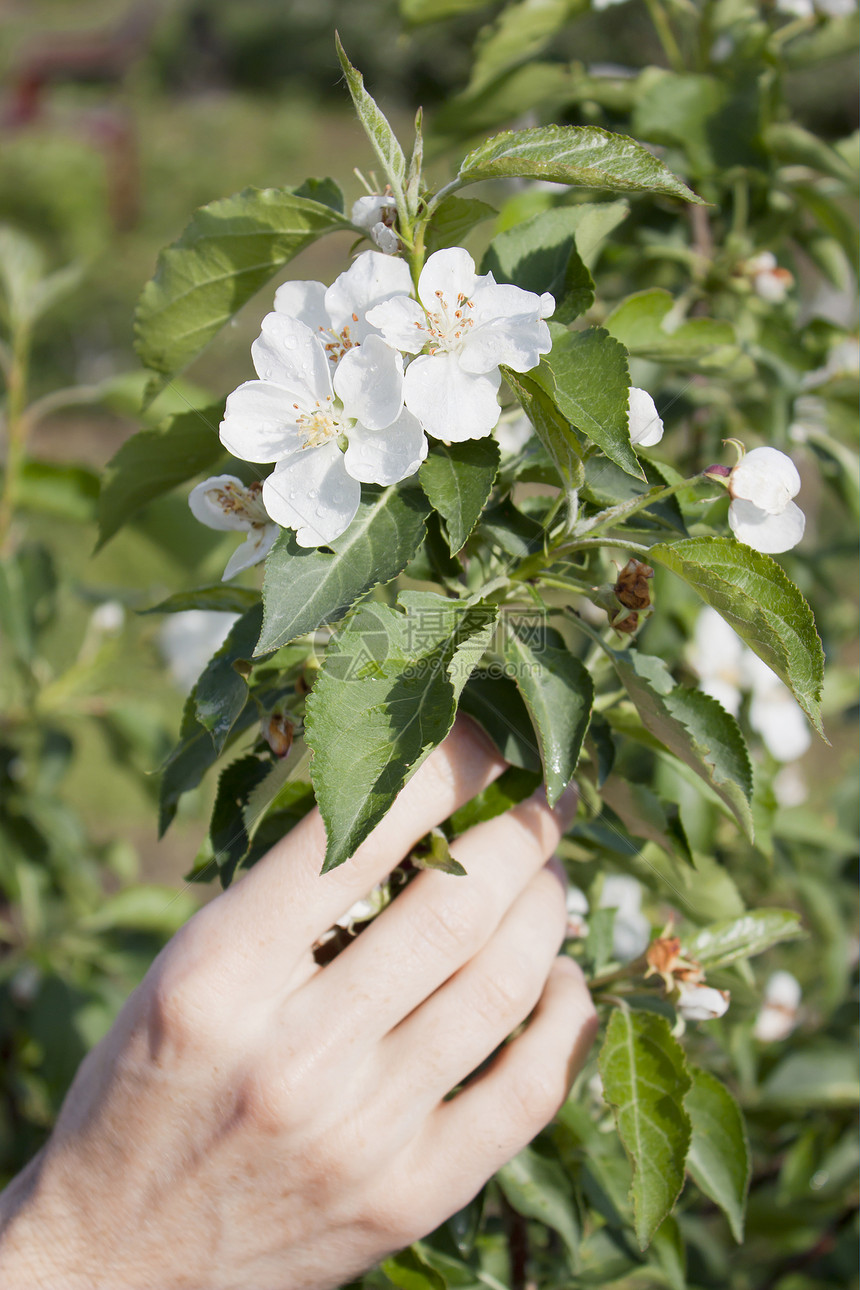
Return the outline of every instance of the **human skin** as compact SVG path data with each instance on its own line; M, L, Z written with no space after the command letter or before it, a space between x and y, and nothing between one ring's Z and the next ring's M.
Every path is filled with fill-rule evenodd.
M320 877L326 835L318 813L312 812L240 881L197 913L163 950L107 1035L83 1062L46 1146L0 1197L0 1285L11 1290L329 1290L430 1231L469 1201L492 1174L536 1135L561 1105L595 1035L595 1013L578 967L559 954L567 918L562 881L547 863L576 806L570 792L552 812L541 794L458 838L452 849L468 876L423 871L352 945L321 969L310 949L319 936L387 874L425 833L493 781L505 766L474 725L462 719L401 793L390 812L347 865ZM528 1018L528 1024L455 1097L446 1098Z

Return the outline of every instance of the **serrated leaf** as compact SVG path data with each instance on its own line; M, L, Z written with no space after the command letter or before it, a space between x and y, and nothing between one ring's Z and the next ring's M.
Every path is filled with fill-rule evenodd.
M647 730L706 782L728 806L748 836L752 837L753 827L750 805L753 788L752 768L744 739L737 722L716 700L700 691L677 686L662 659L633 650L611 652L612 661Z
M209 835L222 887L229 886L235 871L247 854L250 840L243 816L243 810L251 793L269 774L271 763L251 754L236 760L221 772L209 827Z
M532 1147L527 1147L497 1172L496 1180L510 1205L524 1217L536 1219L557 1232L562 1238L575 1265L582 1233L576 1218L576 1195L572 1180L560 1160L549 1158L539 1153Z
M557 207L541 213L496 235L485 253L481 266L481 273L492 272L497 282L514 284L523 289L539 294L550 291L556 302L554 321L568 324L590 307L594 299L594 283L578 251L576 235L580 220L575 207Z
M529 375L530 379L542 387L568 421L600 447L603 452L625 472L639 479L645 478L631 443L628 422L628 402L630 383L626 351L604 329L594 328L575 333L551 324L553 349Z
M219 584L215 586L205 587L176 593L152 607L138 611L142 615L157 613L175 613L196 610L242 614L259 602L261 593L253 589Z
M245 707L248 695L248 686L245 678L236 668L237 663L248 662L252 657L262 618L262 606L257 604L245 612L234 624L223 644L213 656L202 673L193 691L195 717L210 734L217 754L222 751L226 740Z
M571 522L575 519L577 491L583 482L584 472L581 448L575 432L545 391L527 376L514 373L504 367L503 374L535 429L540 440L553 462L566 495Z
M160 253L154 278L144 287L135 316L135 346L143 364L159 375L162 386L196 357L231 317L294 256L326 233L354 229L348 219L324 202L312 200L288 189L250 189L198 209L178 240Z
M459 178L463 184L487 179L520 177L563 183L573 186L631 192L649 192L677 197L700 205L702 200L645 148L631 139L593 126L546 126L505 132L487 140L467 155L460 167Z
M123 444L105 468L98 502L99 534L97 550L146 504L211 467L226 454L217 432L224 405L220 403L198 410L184 411L168 418L156 428L140 430Z
M686 1168L701 1191L723 1210L728 1220L735 1240L742 1244L747 1190L751 1171L751 1162L743 1116L739 1107L729 1091L712 1073L691 1066L692 1085L684 1100L684 1106L690 1118L692 1133Z
M759 954L781 941L794 939L805 934L798 914L793 911L778 909L760 909L749 911L737 918L715 923L701 929L692 936L684 938L683 951L709 970L723 967L733 962Z
M418 1248L414 1245L387 1259L381 1265L381 1269L388 1281L401 1290L447 1290L447 1283L444 1277L426 1261Z
M513 671L514 679L530 713L537 734L546 783L548 803L553 807L572 778L590 717L594 691L590 674L581 662L569 651L558 633L547 633L541 638L508 620L503 655Z
M649 549L649 560L661 564L691 585L706 603L715 608L751 649L770 667L791 690L823 738L820 703L823 680L824 655L810 606L774 559L731 538L691 538L672 544L659 544Z
M327 206L339 213L344 213L344 198L342 190L335 180L329 177L321 179L310 177L299 186L293 190L296 196L306 198Z
M424 536L429 507L418 489L392 487L376 489L365 486L355 519L345 533L331 543L331 550L299 548L292 530L283 530L267 558L263 586L263 624L255 654L265 654L324 624L338 621L372 587L389 582L405 568L417 551Z
M405 186L407 165L404 153L388 121L373 98L364 87L363 77L350 62L337 34L335 40L338 55L355 109L359 119L382 167L399 209L403 213L405 206ZM413 208L409 213L415 215Z
M428 256L438 250L453 246L460 246L468 233L479 223L496 217L498 213L495 208L480 200L449 196L441 202L426 225L425 234L425 246Z
M419 481L430 503L444 520L446 537L452 554L459 552L467 540L479 518L490 495L499 465L500 451L496 439L486 438L447 445L440 443L434 445L418 472Z
M605 1099L611 1105L620 1137L634 1169L630 1195L634 1206L636 1236L642 1249L646 1248L658 1227L669 1214L683 1186L685 1164L691 1136L690 1122L682 1101L691 1085L682 1048L672 1034L668 1022L657 1014L618 1008L611 1015L599 1061Z
M509 678L478 669L466 684L460 699L460 708L477 722L493 741L506 761L511 765L530 772L541 771L541 762L537 741L528 711L514 682Z
M306 707L306 740L313 753L311 773L328 840L324 872L347 860L385 814L399 791L430 752L442 741L453 723L458 695L489 639L495 616L495 607L453 601L429 592L402 592L399 611L378 603L361 605L330 645Z
M159 836L163 836L175 816L179 800L182 795L200 784L206 772L217 760L218 754L210 732L197 721L195 695L193 691L186 701L178 740L163 768L159 792ZM231 736L235 737L259 718L254 705L247 704L232 727Z

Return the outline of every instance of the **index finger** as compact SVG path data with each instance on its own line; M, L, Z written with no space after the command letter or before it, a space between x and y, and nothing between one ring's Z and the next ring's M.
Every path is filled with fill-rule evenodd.
M301 955L353 905L389 874L422 836L489 785L505 769L506 763L471 719L458 717L452 730L402 790L386 816L345 864L325 875L320 874L326 847L325 827L316 807L241 880L197 915L219 941L219 962L233 984L244 963L251 964L256 977L276 970L281 981Z

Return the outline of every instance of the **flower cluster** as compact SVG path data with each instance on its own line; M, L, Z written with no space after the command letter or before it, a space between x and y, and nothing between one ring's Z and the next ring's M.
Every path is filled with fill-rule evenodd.
M346 531L358 509L362 483L392 485L414 474L428 453L427 434L453 443L488 436L499 420L500 365L525 373L552 347L546 318L553 314L555 299L496 282L491 274L477 275L472 257L460 247L431 254L420 275L415 295L406 263L388 254L367 250L328 288L318 281L291 281L280 287L251 352L258 379L244 383L229 396L219 434L226 448L239 459L275 465L252 499L242 499L223 477L206 481L195 490L194 513L211 527L248 529L250 539L229 564L225 578L263 557L274 538L271 523L295 530L297 544L306 547L326 546ZM391 252L389 198L367 198L357 203L354 219L367 224L377 243Z
M730 440L739 451L739 460L733 469L718 465L708 467L704 475L725 484L730 495L729 524L737 539L758 551L773 554L785 552L800 543L805 530L805 516L793 500L801 488L800 476L792 460L785 454L771 447L761 447L748 452L735 440Z
M728 991L718 989L707 985L704 972L700 964L682 954L680 938L664 935L653 940L646 953L647 970L644 977L659 976L663 982L669 998L673 1003L679 1015L686 1020L701 1021L716 1019L724 1015L730 1005L730 995Z

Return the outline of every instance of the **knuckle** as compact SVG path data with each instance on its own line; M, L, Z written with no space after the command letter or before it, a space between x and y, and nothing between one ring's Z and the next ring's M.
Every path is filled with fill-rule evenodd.
M491 1023L503 1019L520 1021L531 1009L539 996L539 988L526 971L516 972L506 971L484 976L475 992L474 999L474 1008L483 1020Z
M373 1243L383 1249L398 1249L410 1244L416 1236L416 1208L415 1201L406 1188L386 1187L384 1192L377 1188L365 1199L359 1221L361 1226L370 1236Z
M565 1099L567 1091L566 1081L561 1077L555 1078L546 1069L532 1068L517 1072L511 1081L510 1098L515 1120L536 1131L548 1123L553 1118Z
M150 1046L155 1055L168 1050L180 1056L187 1050L197 1050L210 1047L217 1039L219 1010L214 1001L193 975L169 969L161 973L149 992L148 1023Z
M461 891L457 899L431 900L418 903L411 917L411 932L418 942L426 947L433 956L459 960L469 959L482 943L482 922L485 917L474 898Z

